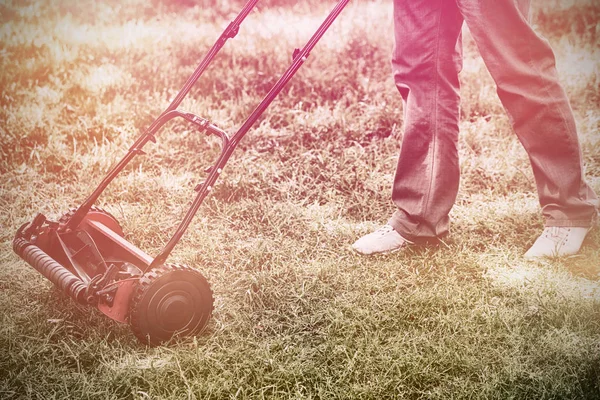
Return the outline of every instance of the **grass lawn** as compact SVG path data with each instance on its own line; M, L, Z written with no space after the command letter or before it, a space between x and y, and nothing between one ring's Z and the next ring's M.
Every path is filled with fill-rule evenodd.
M471 37L465 28L460 148L462 181L449 236L439 247L415 248L389 255L362 258L349 248L353 240L385 223L392 212L391 185L402 137L402 104L391 77L392 1L354 1L344 11L298 73L242 142L170 259L199 269L208 278L215 295L215 311L206 331L199 336L152 348L141 345L128 328L72 301L11 251L16 229L40 211L54 219L81 203L138 136L166 106L241 5L236 1L44 1L27 0L0 2L0 399L245 399L600 399L600 228L590 233L579 256L535 262L521 257L543 227L531 169L526 155L511 128ZM243 24L239 35L228 43L180 108L208 118L229 133L235 131L289 64L293 49L304 44L335 2L329 1L292 2L267 0ZM189 124L171 123L112 184L97 203L121 220L128 240L153 256L164 246L194 197L194 188L218 151L218 141L196 134ZM594 0L534 1L533 18L536 30L549 39L556 53L558 70L575 112L588 180L600 194L600 5Z

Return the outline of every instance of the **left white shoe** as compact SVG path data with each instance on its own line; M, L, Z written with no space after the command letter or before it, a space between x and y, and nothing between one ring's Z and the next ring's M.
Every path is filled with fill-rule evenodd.
M385 225L375 231L360 238L352 246L352 248L361 254L366 255L376 254L378 253L382 254L394 252L406 247L413 243L402 237L391 225Z
M545 257L556 257L573 255L578 253L587 234L591 228L583 227L546 227L530 249L525 253L524 257L530 259Z

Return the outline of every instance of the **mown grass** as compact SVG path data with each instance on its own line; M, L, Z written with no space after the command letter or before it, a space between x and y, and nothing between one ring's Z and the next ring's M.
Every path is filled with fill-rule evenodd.
M527 157L512 133L489 77L466 30L465 67L462 75L461 190L452 214L452 233L441 246L370 258L356 256L348 247L356 238L385 222L391 211L390 188L401 139L402 107L390 76L391 1L352 2L315 50L307 63L240 145L215 189L170 259L198 267L208 278L216 295L214 316L204 335L157 349L140 346L127 327L108 320L96 311L78 306L12 253L11 243L15 230L39 211L54 218L81 202L137 136L166 106L241 3L237 2L188 1L172 2L7 1L0 5L0 191L1 223L0 318L0 398L324 398L385 398L594 399L600 397L600 232L592 231L580 256L538 263L523 260L522 254L543 227ZM292 50L304 43L333 3L313 1L290 6L275 0L264 3L244 24L238 37L228 44L182 106L233 132L289 63ZM129 240L153 255L163 246L192 199L193 189L217 151L217 144L176 122L160 133L158 144L148 146L148 156L134 161L98 202L121 220ZM535 27L550 40L556 52L559 71L575 110L589 182L600 193L598 20L600 8L594 1L554 1L535 3Z

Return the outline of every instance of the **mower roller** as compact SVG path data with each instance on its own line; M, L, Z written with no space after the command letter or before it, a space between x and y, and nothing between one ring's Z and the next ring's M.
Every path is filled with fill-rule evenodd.
M292 56L292 63L238 130L231 137L207 119L177 109L180 104L226 42L237 35L241 24L257 4L259 0L249 0L207 53L172 102L132 145L122 159L112 167L99 185L80 206L67 212L56 222L48 220L41 214L19 228L13 242L13 248L16 253L57 287L79 303L95 307L114 320L130 324L135 335L146 345L159 345L177 337L196 335L205 327L213 312L213 294L206 278L196 269L183 265L166 263L168 257L185 232L206 196L208 195L231 155L241 140L306 60L311 51L345 7L350 0L340 0L302 49L294 49ZM159 254L152 257L125 240L122 227L114 216L94 205L105 189L135 156L145 154L143 148L149 141L156 142L155 135L164 124L176 118L181 118L209 136L214 135L221 139L221 152L205 171L208 175L204 181L195 187L197 195L173 235Z

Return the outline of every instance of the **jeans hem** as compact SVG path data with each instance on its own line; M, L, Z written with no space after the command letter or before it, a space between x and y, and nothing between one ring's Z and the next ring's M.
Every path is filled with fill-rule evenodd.
M388 221L388 225L392 226L396 232L402 236L406 240L413 244L420 245L436 245L440 244L442 239L448 236L449 232L445 232L438 236L417 236L421 229L417 229L415 234L408 234L402 231L401 226L397 219L392 216Z

